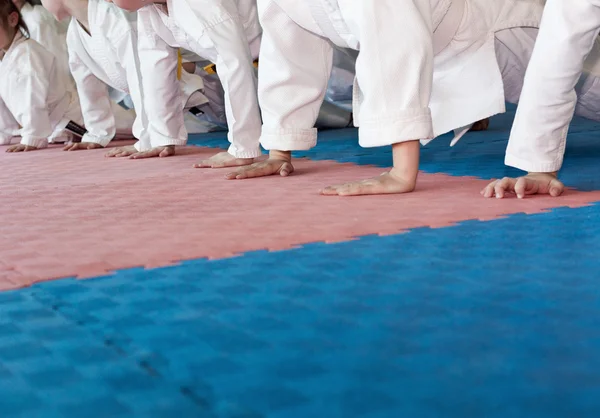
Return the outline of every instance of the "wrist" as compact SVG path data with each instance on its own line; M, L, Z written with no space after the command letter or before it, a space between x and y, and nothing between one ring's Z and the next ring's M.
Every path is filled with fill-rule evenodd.
M269 158L271 159L278 160L282 160L287 162L291 162L291 151L270 150L269 153Z
M395 177L407 183L413 184L416 183L419 168L420 146L419 141L408 141L392 145L393 161L393 167L390 173Z
M554 172L528 172L527 176L553 176L551 177L557 178L558 176L558 171Z

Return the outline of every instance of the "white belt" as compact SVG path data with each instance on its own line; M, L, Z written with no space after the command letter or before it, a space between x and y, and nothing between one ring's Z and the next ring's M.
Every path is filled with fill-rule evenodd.
M343 47L347 45L340 35L340 29L349 32L346 27L342 28L336 26L334 22L331 18L331 13L339 14L339 7L336 0L321 0L317 1L309 1L308 3L315 21L325 36L335 44Z

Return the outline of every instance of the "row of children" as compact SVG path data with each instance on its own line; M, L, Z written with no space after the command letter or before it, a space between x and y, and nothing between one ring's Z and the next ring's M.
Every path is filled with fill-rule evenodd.
M392 146L393 169L376 178L325 188L322 194L349 195L411 192L416 184L421 145L446 132L455 131L454 144L478 122L505 111L505 102L521 101L507 152L507 164L532 172L522 179L505 179L491 184L481 193L502 197L505 191L560 194L563 185L555 178L562 161L566 134L573 112L600 121L600 46L597 42L597 0L580 0L577 8L562 0L286 0L114 0L115 5L103 0L42 0L43 5L59 22L70 17L66 37L68 69L55 45L44 45L44 36L37 41L27 27L24 6L0 0L0 47L4 52L0 66L0 138L5 144L18 134L22 141L8 151L25 151L44 147L48 141L60 142L73 135L82 135L81 141L66 146L68 150L105 147L118 133L116 120L126 120L116 103L129 94L136 114L132 132L138 141L133 147L112 148L108 155L141 158L171 155L187 141L186 110L229 128L230 149L200 163L197 167L239 167L226 174L228 180L279 174L285 177L294 171L290 152L315 147L318 122L325 116L333 126L346 126L349 120L340 107L330 106L332 84L340 91L352 91L353 123L359 127L359 143L365 147ZM354 58L352 79L343 78L343 57ZM182 64L182 49L203 65ZM211 74L218 78L223 89L211 88ZM260 145L270 152L268 159L260 160ZM77 90L68 88L72 76ZM588 24L575 31L582 20Z

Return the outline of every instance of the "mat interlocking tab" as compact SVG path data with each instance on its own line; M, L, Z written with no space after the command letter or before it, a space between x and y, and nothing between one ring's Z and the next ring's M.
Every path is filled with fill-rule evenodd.
M392 234L422 226L439 227L470 219L491 219L515 212L536 213L558 205L577 207L600 199L600 192L568 192L560 199L549 198L494 200L482 199L478 192L487 182L473 178L422 173L417 190L412 194L363 198L322 197L317 193L320 186L379 175L382 169L334 162L297 160L295 174L288 178L274 177L241 181L227 181L223 179L224 170L192 169L193 163L215 153L215 149L193 147L183 150L178 157L146 160L107 159L103 150L64 152L58 148L22 154L0 154L0 163L4 168L0 180L4 186L0 191L0 210L9 215L0 226L0 288L11 288L29 285L37 281L66 277L91 277L134 266L156 267L194 258L221 258L259 249L279 250L312 242L337 242L371 234Z

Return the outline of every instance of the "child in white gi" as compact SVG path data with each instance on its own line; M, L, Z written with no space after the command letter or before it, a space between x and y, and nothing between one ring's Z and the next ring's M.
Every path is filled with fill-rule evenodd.
M133 128L133 134L138 140L135 146L116 148L109 152L107 156L128 156L132 158L164 157L174 154L174 143L153 141L148 128L148 121L144 106L142 86L137 49L136 17L103 0L44 0L42 4L59 20L72 16L67 37L70 65L79 92L84 120L88 131L78 147L89 148L106 147L115 136L115 119L107 86L124 93L130 94L137 115ZM175 87L176 100L174 106L181 108L203 103L207 100L200 92L203 81L198 77L185 73L182 78L183 94L178 83Z
M77 96L67 85L54 55L34 40L29 38L28 30L16 6L9 0L0 0L0 48L4 53L0 66L0 144L8 146L17 135L21 137L20 143L9 147L6 152L29 151L47 147L49 141L56 142L66 142L72 138L74 133L83 134L81 113Z
M600 112L600 96L598 92L600 69L598 47L598 34L600 30L600 0L548 0L546 6L534 51L530 62L506 153L505 164L529 172L526 176L518 178L506 178L492 182L480 193L486 197L502 198L507 193L514 193L520 198L533 194L561 195L565 186L556 176L562 165L569 125L575 112L589 117Z
M505 110L505 88L495 49L495 34L510 28L535 27L541 18L544 2L537 0L497 0L413 0L409 1L331 0L259 0L259 14L264 31L259 70L259 99L263 116L261 144L270 151L270 159L226 174L229 179L239 179L277 174L288 176L293 170L290 151L311 149L316 143L315 116L324 96L332 61L332 44L358 50L354 91L354 121L359 128L359 141L362 146L369 147L392 145L393 169L376 178L326 188L321 193L331 195L353 195L409 192L414 189L418 173L419 139L424 142L448 131L455 130L457 140L477 122Z
M59 71L65 78L65 83L73 86L70 89L76 93L75 81L72 77L69 65L69 61L67 43L68 20L58 21L43 6L32 4L30 0L12 0L20 11L24 21L28 28L30 37L42 45L56 57ZM120 106L115 102L111 102L111 106L115 118L117 138L132 138L132 129L135 118L135 112L132 110L128 110ZM78 143L72 143L65 146L64 150L73 150L82 148L86 144Z
M186 143L187 137L181 110L161 105L176 101L178 93L175 87L177 80L177 55L179 47L187 50L215 64L215 70L224 88L225 110L229 130L228 137L230 144L228 152L222 152L201 163L196 167L225 167L251 164L261 153L259 141L261 125L261 120L256 91L256 78L254 64L259 52L261 33L256 11L256 0L162 0L156 1L134 0L114 0L115 4L129 11L138 11L139 42L138 46L141 65L145 69L143 79L145 95L145 105L148 113L150 134L167 142L182 145Z

